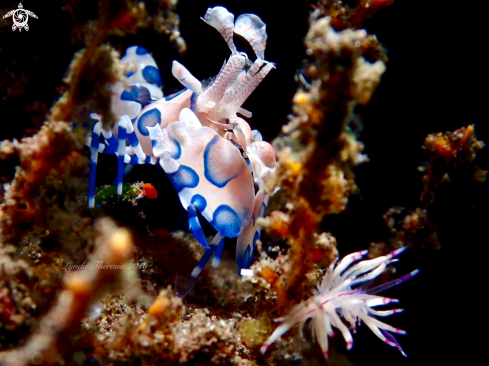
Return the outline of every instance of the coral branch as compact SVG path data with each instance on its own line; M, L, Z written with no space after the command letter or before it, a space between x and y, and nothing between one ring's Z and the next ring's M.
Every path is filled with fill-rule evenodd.
M124 70L120 64L119 55L109 45L99 45L98 40L76 54L69 68L70 71L68 77L64 81L69 85L68 90L62 97L52 110L52 116L55 121L72 121L76 123L82 123L88 119L88 111L100 114L107 128L114 124L117 119L111 109L111 102L112 92L109 85L120 81L124 81Z
M364 30L336 32L331 26L331 19L326 17L312 21L305 42L307 53L314 61L305 69L305 77L312 79L307 90L300 90L295 94L293 109L295 116L283 129L283 135L274 141L279 161L277 180L268 184L281 186L282 193L290 203L291 210L287 240L290 246L291 269L284 278L278 292L279 305L286 306L294 299L300 298L304 276L311 269L314 238L323 215L342 212L345 208L349 194L357 191L352 167L366 160L365 156L361 154L363 146L350 131L349 124L352 120L354 105L368 103L385 69L381 59L372 64L366 61L362 55L374 46Z
M341 30L348 28L357 29L363 27L364 22L376 13L386 7L392 4L395 0L357 0L357 3L355 7L351 7L340 0L320 0L312 7L322 16L330 16L332 19L332 24L336 29Z
M48 215L40 215L41 211L46 214L53 209L53 195L44 195L44 192L64 190L60 187L56 187L60 179L72 181L73 174L81 175L85 170L85 160L79 151L82 145L81 138L76 136L69 125L63 122L47 122L35 136L8 144L3 142L2 149L10 145L16 150L20 163L13 180L5 186L4 202L0 206L0 232L4 242L16 243L20 241L20 235L25 233L25 228L34 225L41 227L48 227L46 220L50 219ZM78 187L84 187L80 183Z
M480 149L484 147L484 142L477 140L475 136L475 130L473 125L470 125L465 128L461 128L453 132L429 134L425 140L423 148L430 153L430 159L428 164L420 169L426 173L423 178L424 190L421 195L421 202L429 206L436 206L437 210L444 209L442 205L448 202L435 202L435 196L439 199L441 195L444 201L450 201L450 197L447 193L447 189L453 179L463 180L469 182L484 182L487 176L487 172L478 167L475 161L476 154Z
M424 188L420 198L421 207L410 210L398 207L394 207L388 210L384 217L386 223L391 233L387 246L384 242L372 244L371 257L383 255L393 248L401 246L409 246L414 248L435 250L440 248L438 233L441 227L450 226L450 218L472 209L481 202L478 193L483 189L481 183L486 180L487 172L478 166L476 160L476 153L484 147L484 142L476 139L474 126L470 125L451 132L430 134L426 137L423 148L428 153L428 162L418 169L424 173L422 180Z
M81 321L85 314L90 303L109 286L114 286L121 274L121 270L117 268L132 257L133 245L131 237L127 229L117 228L110 219L103 219L98 222L98 228L101 233L96 250L86 269L68 273L64 276L64 287L56 303L46 316L41 320L39 329L32 335L24 346L18 349L8 352L1 356L3 365L27 365L33 363L39 365L57 364L59 358L69 354L72 348L72 341L71 336L78 332ZM106 266L111 266L115 269L101 269L96 263L102 263Z

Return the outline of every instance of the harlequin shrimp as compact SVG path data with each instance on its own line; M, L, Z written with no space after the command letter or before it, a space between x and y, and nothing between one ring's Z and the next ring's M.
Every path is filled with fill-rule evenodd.
M112 131L103 130L99 115L94 114L90 116L97 120L87 141L91 152L89 187L89 207L94 207L95 179L98 153L115 154L118 158L117 191L121 195L124 164L160 164L172 183L184 208L188 211L189 226L194 236L206 250L191 276L195 280L214 253L213 267L219 264L225 238L237 238L236 260L240 269L249 268L255 244L260 236L260 228L255 219L264 215L269 195L262 181L275 169L275 153L272 146L263 140L258 130L252 130L246 121L237 115L251 117L251 113L240 107L275 65L265 60L264 52L267 39L266 26L259 17L253 14L243 14L234 21L234 16L221 6L207 9L203 20L219 31L229 47L231 55L213 82L206 88L180 63L173 61L172 74L186 88L175 94L163 98L161 90L162 82L155 62L147 50L139 46L129 47L120 62L135 65L135 69L126 75L128 88L121 83L113 85L112 111L120 117ZM233 33L239 34L249 42L257 56L255 62L251 62L245 53L237 51L233 41ZM217 233L209 246L202 230L197 211L216 229ZM183 297L192 289L185 288L178 291ZM259 188L255 195L255 182Z

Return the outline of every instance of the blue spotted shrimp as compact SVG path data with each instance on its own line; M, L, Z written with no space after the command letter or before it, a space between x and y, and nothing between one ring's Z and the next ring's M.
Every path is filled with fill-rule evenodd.
M129 47L120 62L133 68L127 75L127 87L122 83L113 84L112 110L120 117L112 131L103 130L99 115L92 113L91 117L97 120L87 141L91 153L89 187L89 207L94 207L95 182L98 153L115 154L118 158L117 192L121 195L124 164L160 164L172 183L184 208L188 211L189 224L194 236L206 250L190 277L195 279L215 252L213 266L217 266L221 256L225 237L237 238L236 260L240 269L249 267L256 241L260 238L260 229L256 218L264 216L269 195L263 181L274 172L276 160L273 147L262 139L261 134L256 130L252 130L246 121L236 114L251 118L251 113L240 106L275 66L263 58L267 39L266 26L259 17L253 14L243 14L234 21L234 15L222 7L208 8L203 20L219 31L231 50L231 55L211 85L204 89L201 83L180 63L173 61L172 74L186 88L175 94L163 98L161 90L162 82L155 62L147 50L138 46ZM258 58L252 63L245 53L237 51L233 41L233 33L241 34L250 44ZM217 234L209 245L202 231L197 211L216 229ZM184 296L191 288L179 292ZM255 195L255 182L259 188Z

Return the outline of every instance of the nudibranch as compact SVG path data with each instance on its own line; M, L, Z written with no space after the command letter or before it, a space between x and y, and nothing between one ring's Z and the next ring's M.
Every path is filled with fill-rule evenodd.
M90 116L97 120L87 141L91 154L89 186L89 207L94 207L95 182L98 153L118 155L117 191L121 194L124 164L160 164L172 182L183 206L188 212L189 225L195 237L206 251L191 276L196 278L215 251L213 265L218 266L225 238L237 238L237 262L240 269L248 268L251 262L254 246L260 235L260 228L257 224L257 218L264 215L269 196L263 180L274 171L276 162L274 148L262 139L261 134L256 130L252 131L248 123L237 114L250 118L252 113L242 108L242 104L265 77L276 66L265 60L264 53L267 39L266 26L260 18L253 14L243 14L234 21L234 15L222 7L208 8L203 20L218 30L228 45L231 55L213 82L206 88L179 62L173 61L172 74L185 88L178 93L164 97L161 91L162 81L155 61L147 50L138 46L129 47L120 62L133 68L127 75L127 85L120 83L113 85L112 111L120 118L111 131L103 130L99 115L94 114ZM237 50L233 40L233 33L240 34L249 42L256 55L256 60L252 63L246 54ZM217 234L209 245L202 231L197 211L216 229ZM255 182L259 188L255 193Z
M374 279L383 273L387 265L393 262L395 257L407 248L404 247L384 256L369 260L358 261L368 253L367 250L350 254L337 263L332 263L326 272L319 286L315 296L293 308L287 316L277 320L282 322L261 347L261 352L265 353L269 346L292 327L299 323L303 324L307 319L311 319L311 326L312 334L319 344L326 358L328 357L328 336L334 336L333 327L339 330L346 342L347 350L353 346L352 336L348 328L343 322L340 316L346 320L355 332L356 328L362 321L371 329L374 334L387 344L398 348L401 353L406 356L400 345L390 332L398 334L406 334L403 330L393 327L376 319L375 315L381 317L401 312L403 309L381 310L375 310L374 307L397 302L399 300L373 295L397 285L416 275L418 270L409 273L393 281L368 290L362 290L358 286Z

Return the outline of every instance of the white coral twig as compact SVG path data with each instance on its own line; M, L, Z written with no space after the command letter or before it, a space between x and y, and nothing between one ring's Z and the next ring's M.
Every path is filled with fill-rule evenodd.
M374 294L401 283L418 273L418 269L398 279L370 290L360 290L357 286L378 277L384 270L405 248L401 248L387 255L370 260L365 260L352 265L366 255L368 251L356 252L345 257L339 262L331 264L326 272L315 296L293 308L287 316L277 320L282 322L262 346L261 352L265 353L269 346L292 327L298 323L303 323L311 317L312 336L316 338L325 356L328 357L328 336L333 336L333 327L338 329L342 334L349 350L353 345L352 336L349 329L343 322L340 317L344 318L355 331L357 325L362 321L371 329L374 334L386 343L399 349L402 354L406 356L399 344L391 333L406 334L403 330L393 327L378 320L373 316L386 316L403 311L398 309L380 311L372 308L377 306L399 301L398 300L374 295Z

